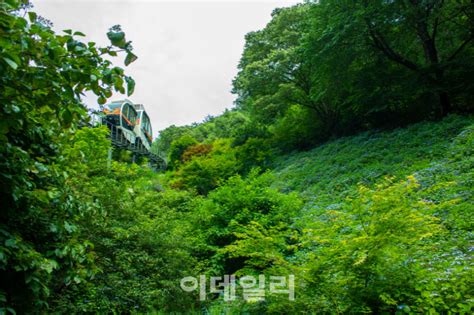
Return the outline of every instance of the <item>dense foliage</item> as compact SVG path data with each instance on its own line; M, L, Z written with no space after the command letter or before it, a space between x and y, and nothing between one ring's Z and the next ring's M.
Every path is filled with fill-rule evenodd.
M125 42L123 33L118 26L110 30L111 46L103 48L96 47L94 43L83 43L79 39L83 34L66 30L64 35L57 35L50 29L48 21L29 11L29 4L25 1L1 1L0 6L0 96L2 105L0 146L1 164L0 180L2 209L0 231L0 303L16 310L27 311L44 308L51 292L71 283L80 282L93 274L92 257L90 253L91 243L78 236L77 220L90 208L78 198L66 183L70 175L62 166L63 161L62 146L69 138L80 120L85 117L87 111L82 104L80 97L83 92L91 89L103 103L106 97L111 96L113 89L124 92L123 82L128 82L128 91L132 92L134 83L122 70L103 58L104 54L117 55L115 47L127 51L127 60L133 59L130 44ZM124 43L115 42L120 37Z
M217 117L208 117L201 123L164 129L152 146L154 151L168 158L168 171L155 174L144 161L135 164L121 151L111 161L107 127L87 128L87 110L80 101L84 91L93 91L103 104L114 92L133 94L134 81L105 57L125 53L125 65L137 59L119 26L112 27L107 35L112 44L106 48L79 41L82 34L67 29L62 36L53 32L47 20L33 13L27 1L0 1L0 156L1 216L0 227L0 313L167 313L192 312L209 314L316 313L390 313L465 314L473 312L472 248L474 155L474 126L472 97L474 90L473 5L470 1L410 0L382 1L318 1L275 10L269 24L262 30L249 33L234 85L238 105ZM198 291L185 292L179 287L182 277L224 276L296 276L295 301L265 288L265 301L243 299L239 288L236 300L226 301L223 294L206 291L204 301Z

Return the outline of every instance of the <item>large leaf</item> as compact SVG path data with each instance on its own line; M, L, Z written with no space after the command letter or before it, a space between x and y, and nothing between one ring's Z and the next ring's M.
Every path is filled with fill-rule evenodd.
M8 58L5 57L3 58L4 60L9 66L15 70L18 68L18 65L12 60Z
M105 104L106 102L106 98L102 96L101 95L98 99L98 103L101 105Z
M127 84L127 95L129 96L133 94L135 87L135 83L134 79L130 77L126 77L125 79Z
M63 122L66 126L70 125L73 119L73 116L71 112L68 108L64 108L61 113L61 117Z
M127 66L133 62L138 59L138 57L132 53L130 52L128 52L126 57L125 60L125 65Z
M120 31L120 32L109 31L107 34L107 36L111 42L113 46L119 47L120 48L124 48L126 45L125 37L125 33Z

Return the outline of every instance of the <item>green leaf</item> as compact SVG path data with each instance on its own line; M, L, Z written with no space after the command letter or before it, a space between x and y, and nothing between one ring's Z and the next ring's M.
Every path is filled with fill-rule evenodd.
M127 84L127 95L129 96L133 94L134 92L135 87L135 83L134 79L130 77L126 77L125 79Z
M72 34L72 30L71 29L67 29L62 31L65 33L71 35Z
M19 2L18 2L14 0L7 0L4 2L10 6L10 8L14 9L18 9L19 5Z
M21 28L25 28L28 24L27 20L23 18L20 17L15 20L15 24L19 26Z
M127 66L138 59L138 57L132 53L130 52L128 52L126 57L125 60L125 65Z
M30 20L33 24L37 19L37 14L34 12L28 12L29 21Z
M53 270L58 268L59 266L59 264L54 260L49 260L41 266L43 270L50 274Z
M73 33L73 35L78 36L80 36L85 37L86 35L84 33L77 31Z
M121 89L119 88L123 87L123 81L122 77L118 76L114 76L114 86L116 90Z
M124 48L126 44L125 37L125 33L123 32L119 32L109 31L107 34L107 36L111 42L113 46L116 46L120 48Z
M18 65L12 60L8 58L4 57L3 56L4 61L12 68L15 70L18 68Z
M64 223L64 227L67 232L71 233L76 231L77 230L77 226L73 224L69 224L66 220Z
M4 244L6 245L4 246L16 248L17 247L16 242L17 244L16 239L7 239Z
M65 108L61 113L61 117L63 122L65 125L69 125L72 121L73 117L71 111L69 109Z
M79 45L75 46L74 50L77 52L81 52L86 50L85 48Z
M4 135L7 134L10 128L10 126L9 122L4 120L0 120L0 135Z
M15 105L11 105L11 108L14 113L18 113L22 110L17 106Z
M98 99L98 103L101 105L105 104L106 102L106 98L102 96L101 95Z
M50 226L49 230L54 233L56 233L58 230L58 228L56 224L51 223Z

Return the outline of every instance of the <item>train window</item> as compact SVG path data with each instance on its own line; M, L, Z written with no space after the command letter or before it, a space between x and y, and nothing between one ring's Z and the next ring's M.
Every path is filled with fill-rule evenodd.
M127 116L129 120L133 123L135 123L137 118L137 114L135 110L130 106L128 107L128 111L129 111Z
M152 132L151 129L151 125L149 119L147 122L147 127L146 125L147 130L150 135L150 137Z
M123 126L129 129L133 128L134 121L133 116L135 113L135 112L128 103L127 103L123 105L122 110L122 122Z
M150 134L151 134L151 129L149 117L144 113L141 115L143 115L142 126L145 131Z
M128 104L125 104L122 111L122 113L128 120L128 114L129 108Z

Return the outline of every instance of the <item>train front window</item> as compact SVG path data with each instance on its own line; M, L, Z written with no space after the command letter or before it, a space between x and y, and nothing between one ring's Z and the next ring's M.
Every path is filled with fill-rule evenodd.
M129 111L127 116L131 123L132 121L133 125L135 123L137 119L137 115L136 111L134 111L132 107L129 107Z
M132 130L136 120L136 113L134 109L130 106L131 105L127 103L123 105L122 110L121 117L122 115L122 126L128 128L126 129Z
M142 113L142 127L147 134L151 137L151 126L149 117L146 114Z
M123 108L123 110L122 114L128 119L129 113L129 106L125 105Z

